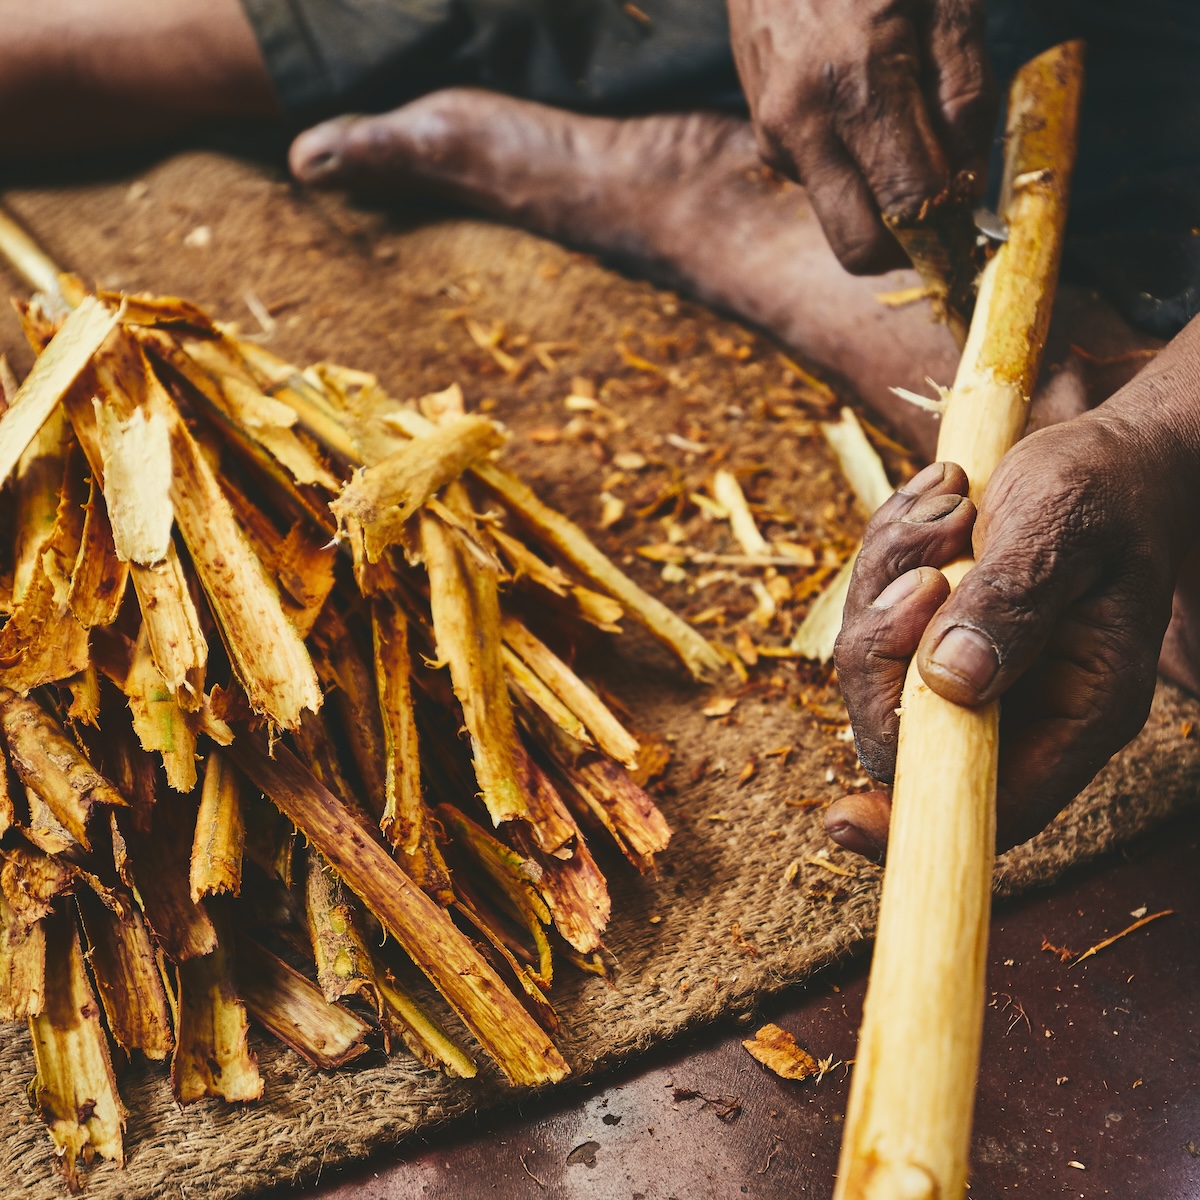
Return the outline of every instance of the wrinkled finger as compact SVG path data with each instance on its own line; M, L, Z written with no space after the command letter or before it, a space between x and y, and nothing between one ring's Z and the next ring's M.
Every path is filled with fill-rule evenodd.
M924 32L928 68L926 90L928 105L936 129L948 155L952 170L969 169L976 173L978 185L982 189L993 137L998 103L995 85L986 48L986 14L981 0L957 0L934 5L931 24Z
M949 596L950 587L944 575L933 567L923 566L906 573L891 582L870 605L850 615L844 622L834 652L839 681L854 731L859 762L877 779L889 781L894 773L899 702L909 662L931 617Z
M922 86L922 56L913 25L903 18L894 18L867 31L874 44L869 55L842 70L830 72L826 80L833 128L865 180L880 212L891 221L907 224L917 218L926 202L944 193L950 182L949 162L930 117Z
M848 614L871 603L893 579L918 566L942 566L968 550L976 510L967 497L967 477L957 465L936 463L926 468L884 503L869 522L849 589L846 610Z
M880 791L848 795L832 803L824 816L824 827L827 835L840 846L876 862L882 862L886 851L891 804L889 793Z
M829 141L814 146L805 142L786 147L784 152L795 164L795 172L803 184L831 248L845 269L852 274L877 274L909 265L908 258L884 224L872 189L859 168L841 146Z

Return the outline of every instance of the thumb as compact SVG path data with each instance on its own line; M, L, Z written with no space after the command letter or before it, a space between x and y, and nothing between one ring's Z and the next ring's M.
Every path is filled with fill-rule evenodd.
M946 699L965 706L978 706L997 698L1018 680L1042 652L1060 615L1097 581L1095 560L1082 554L1078 546L1065 545L1061 528L1038 527L1032 519L1013 517L990 520L983 554L928 625L917 652L918 667L926 683Z

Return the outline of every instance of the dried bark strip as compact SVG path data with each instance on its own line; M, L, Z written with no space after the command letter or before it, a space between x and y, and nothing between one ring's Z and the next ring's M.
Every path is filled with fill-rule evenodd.
M495 825L517 818L529 819L528 806L516 777L511 748L516 736L501 655L501 623L495 572L475 562L468 564L459 546L458 535L436 516L423 512L419 516L422 551L429 577L431 610L439 660L449 665L454 692L461 706L472 749L475 774L485 804Z
M318 1069L334 1069L356 1059L370 1049L367 1039L372 1031L371 1026L344 1007L328 1002L320 989L265 947L249 938L238 939L238 984L247 1010L254 1019Z
M239 778L226 756L218 749L212 748L207 755L200 803L190 862L190 892L193 902L198 903L203 896L224 893L238 895L241 889L243 848L245 837Z
M112 784L93 768L54 720L37 702L0 688L0 725L7 743L13 767L21 781L44 801L53 816L82 847L89 848L86 827L95 804L125 807L127 802Z
M319 784L286 749L276 746L274 759L251 736L239 735L230 750L236 762L326 857L329 863L431 981L514 1084L533 1084L556 1081L568 1075L569 1069L557 1050L466 937L454 926L447 914L420 890L354 820L334 796Z
M584 724L602 750L612 758L630 768L636 767L640 748L638 742L623 726L598 696L570 668L515 618L507 615L502 622L502 633L505 642Z
M7 481L22 454L116 325L118 317L93 297L87 297L66 319L45 350L40 355L0 421L0 485Z
M380 824L382 832L398 853L408 874L429 894L445 906L453 899L449 876L431 831L430 814L422 792L417 730L410 684L411 665L408 641L408 622L397 605L378 597L371 603L371 612L377 694L384 735L386 763L385 804Z
M128 920L120 919L89 890L81 889L76 898L89 947L88 958L110 1031L116 1044L125 1051L137 1049L153 1060L163 1060L171 1053L174 1043L170 1011L156 957L145 922L138 907L130 903Z
M172 1087L176 1100L183 1105L212 1095L233 1103L259 1099L264 1089L256 1057L248 1044L249 1027L246 1008L237 995L230 935L223 929L213 951L178 964L178 1017L177 1042L172 1061Z
M56 913L46 919L46 1002L43 1011L29 1020L36 1070L35 1105L48 1127L70 1190L79 1191L78 1159L82 1156L86 1163L96 1154L122 1165L125 1111L118 1094L107 1040L100 1021L100 1010L86 973L77 925L71 913Z
M412 439L397 452L371 466L360 468L331 506L342 527L351 518L363 529L368 560L377 563L385 549L401 540L405 522L446 484L458 479L464 470L504 444L505 436L496 424L484 416L464 416Z
M143 624L136 646L131 667L122 689L128 699L134 730L144 751L161 755L169 786L178 792L190 793L196 785L196 733L179 701L180 692L169 689L157 666L151 647L149 628Z
M114 622L123 599L129 575L129 565L118 558L105 503L101 502L99 484L93 478L85 511L81 546L73 571L67 600L73 614L85 629L108 626Z
M212 471L174 405L143 359L150 412L162 414L169 428L173 460L172 500L177 522L239 678L253 709L287 730L296 728L304 709L318 710L322 696L316 674L301 638L284 613L277 588L252 549Z

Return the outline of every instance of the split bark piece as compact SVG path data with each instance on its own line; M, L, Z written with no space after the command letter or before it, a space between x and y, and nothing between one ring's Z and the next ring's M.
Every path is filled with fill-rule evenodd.
M304 709L316 711L323 702L314 667L299 635L284 613L276 586L254 553L212 471L171 400L142 358L150 414L160 414L169 428L173 460L171 497L177 522L239 678L253 709L283 728L294 730Z
M970 1130L984 1010L987 930L995 840L998 704L967 710L944 700L925 685L914 662L904 687L888 856L877 937L839 1166L836 1200L958 1200L965 1191ZM1057 46L1021 68L1010 91L1005 186L1010 237L984 272L971 330L939 437L938 458L962 464L977 503L992 473L1022 432L1052 309L1074 152L1082 69L1082 43ZM971 568L966 560L946 570L953 585Z
M625 611L674 652L696 679L712 678L724 671L724 660L700 634L666 606L640 588L611 562L574 523L542 502L521 480L491 463L484 462L474 465L473 472L489 489L499 496L512 511L557 554L573 565L589 580L621 603Z
M478 1072L474 1061L408 993L398 985L392 975L376 966L378 985L390 1019L410 1052L428 1067L444 1071L448 1075L460 1078L474 1078Z
M238 996L230 934L224 927L213 951L178 964L178 1014L177 1042L172 1061L172 1086L176 1100L183 1105L212 1095L234 1103L259 1099L264 1088L255 1053L248 1047L248 1024L246 1007Z
M618 762L632 768L636 765L640 748L636 739L627 731L599 697L560 659L513 617L507 615L501 624L504 641L587 728L601 749Z
M582 722L523 660L507 646L503 646L501 651L510 687L515 687L528 700L536 705L566 734L584 745L594 745L592 737Z
M195 604L177 552L172 544L164 561L152 567L131 564L130 573L156 665L167 687L183 707L193 708L200 704L204 691L208 649Z
M752 557L771 555L771 547L759 530L751 513L744 494L736 478L731 472L722 469L715 473L712 484L713 496L726 511L734 537L742 547L745 553Z
M513 1083L530 1085L560 1080L570 1072L565 1061L466 937L461 934L444 911L428 898L350 816L342 804L313 778L287 750L277 746L272 759L251 735L239 735L230 750L241 769L295 824L438 989Z
M48 1127L70 1190L80 1190L78 1159L88 1162L97 1154L122 1165L125 1112L117 1090L107 1039L100 1021L100 1009L87 976L77 925L71 913L57 913L46 919L46 1005L29 1023L37 1074L34 1088L36 1108Z
M67 600L73 614L83 628L107 627L115 621L123 599L129 575L128 563L121 561L117 554L112 529L98 483L93 478L86 506L81 544L71 577L70 589Z
M893 490L879 455L871 443L852 409L843 407L836 422L821 422L821 430L838 460L839 466L854 492L865 514L871 516L892 494Z
M439 660L449 665L454 692L462 708L464 720L471 742L474 767L483 800L495 825L517 818L528 819L528 807L515 774L511 748L516 736L501 655L501 622L495 572L475 562L467 563L456 533L437 517L422 511L419 517L422 552L429 577L431 610Z
M464 416L452 422L431 428L430 432L414 438L397 452L374 465L359 469L331 506L342 527L352 518L363 530L368 560L377 563L386 547L401 541L405 524L414 513L448 483L459 478L465 469L504 444L504 435L498 426L484 416Z
M43 800L53 816L82 847L88 850L87 825L96 804L126 807L127 802L112 784L93 768L49 714L34 700L0 689L0 722L14 769L23 783Z
M195 904L204 896L225 893L239 895L242 876L242 858L245 832L238 775L223 753L215 748L209 751L205 764L204 779L190 863L190 895Z
M171 450L168 426L161 414L150 414L138 407L125 419L117 412L110 398L93 400L99 448L103 464L104 497L118 558L150 567L167 556L174 518L170 497L171 479Z
M0 890L0 1022L19 1020L42 1013L45 999L45 933L41 919L29 922L10 902L4 892Z
M0 485L7 481L21 456L116 325L119 316L92 297L87 297L65 320L45 351L40 355L0 421Z
M88 889L79 889L76 899L88 945L88 958L109 1029L115 1043L126 1052L137 1049L153 1060L165 1060L175 1045L169 1006L153 945L140 910L130 902L128 919L119 918Z
M429 894L445 906L453 899L449 876L432 832L429 811L422 793L417 729L411 693L407 618L395 604L376 597L371 606L376 685L383 728L386 760L385 801L380 829L397 852L408 874Z
M348 995L361 994L374 1007L379 1007L373 960L366 944L361 917L345 885L318 851L310 847L307 853L305 876L305 911L319 984L326 1000L332 1004Z
M40 518L41 530L29 528L23 545L29 556L28 570L14 613L0 634L0 662L7 664L0 671L0 684L24 694L43 684L64 680L84 670L88 661L88 634L72 613L69 603L70 579L83 537L85 492L78 450L70 448L60 457L50 456L59 478L56 485L48 476L40 484L54 488L54 509L49 512L49 500L24 516ZM47 529L43 524L48 514L51 520ZM34 482L26 476L25 484Z
M319 1069L334 1069L356 1059L370 1049L367 1039L372 1031L371 1026L344 1007L329 1002L318 987L262 945L248 938L240 938L238 946L238 985L248 1013L261 1025Z
M12 601L19 605L28 590L43 547L50 537L56 522L66 463L66 426L61 410L57 408L48 418L19 459L14 482L16 524L13 553Z
M154 803L151 813L151 827L148 835L122 828L127 848L122 868L124 882L136 887L143 904L147 921L159 943L171 959L177 963L209 954L216 944L217 931L204 904L193 901L190 893L189 872L197 809L194 801L180 795Z
M475 884L491 884L488 893L513 920L529 932L538 960L536 969L527 968L537 984L544 989L551 985L553 968L550 947L544 930L551 920L551 913L539 890L542 874L540 866L532 860L525 858L490 834L451 805L441 804L437 811L439 819L459 851L467 856L480 873L468 872L471 893L479 891Z
M167 685L156 664L150 641L149 628L143 625L135 650L132 665L122 688L128 700L134 729L144 752L161 754L169 786L178 792L191 793L197 781L196 760L197 734L179 701L180 691L172 691Z

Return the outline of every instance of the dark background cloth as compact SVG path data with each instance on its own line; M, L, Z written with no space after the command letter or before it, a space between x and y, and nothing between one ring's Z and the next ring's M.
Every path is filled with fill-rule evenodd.
M436 88L467 83L577 110L620 114L700 107L745 112L731 54L724 0L639 0L636 6L613 0L244 0L282 104L300 122L348 110L383 111ZM1002 87L1021 63L1064 39L1082 37L1088 44L1087 84L1064 267L1066 277L1098 286L1134 325L1169 338L1200 310L1200 0L990 0L989 49Z

